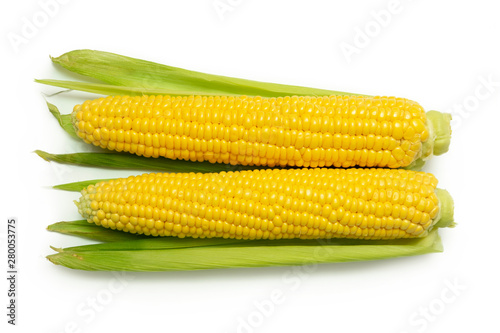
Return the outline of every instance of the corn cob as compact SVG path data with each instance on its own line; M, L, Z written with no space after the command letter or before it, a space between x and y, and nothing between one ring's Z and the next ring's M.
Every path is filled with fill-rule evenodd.
M437 179L431 174L406 170L378 169L352 169L306 168L301 169L270 169L234 172L210 173L155 173L101 182L83 189L81 198L77 204L80 214L89 222L108 228L144 235L210 238L215 237L242 239L310 239L327 238L387 239L424 237L434 227L451 227L453 220L453 201L445 190L436 189Z
M420 160L425 160L433 154L438 155L447 151L450 139L450 115L432 111L426 114L418 103L403 98L354 96L292 97L262 98L258 97L196 96L180 97L160 96L112 96L87 101L74 107L72 118L77 135L86 142L111 150L128 152L147 157L163 157L195 161L204 161L252 166L345 167L387 167L392 168L407 167Z

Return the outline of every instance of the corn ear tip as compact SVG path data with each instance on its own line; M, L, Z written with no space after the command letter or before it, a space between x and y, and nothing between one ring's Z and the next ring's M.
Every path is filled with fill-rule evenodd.
M427 117L431 126L435 136L433 144L433 154L437 156L446 153L449 149L451 141L451 137L452 133L451 125L452 115L449 113L444 113L437 111L432 110L432 111L427 112Z
M440 204L440 216L438 220L434 226L438 228L449 227L453 227L457 226L454 220L454 201L452 197L448 191L443 189L438 188L436 191L436 195L438 196Z

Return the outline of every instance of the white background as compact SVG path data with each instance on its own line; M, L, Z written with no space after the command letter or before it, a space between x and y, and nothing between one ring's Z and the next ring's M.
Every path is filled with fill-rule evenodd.
M389 0L331 1L202 0L198 1L68 1L47 7L48 1L3 1L0 9L1 35L1 163L2 167L0 267L6 266L6 221L11 215L18 218L19 263L18 326L6 325L7 284L5 278L0 278L0 322L8 332L310 332L498 332L499 297L498 242L500 232L498 212L499 192L498 160L500 89L500 26L498 2L488 0L462 1L402 0L394 7ZM125 176L134 172L63 166L46 162L32 153L36 148L60 154L91 149L66 135L46 109L43 96L59 90L33 83L34 78L75 79L79 77L52 65L49 58L77 48L99 49L204 72L261 80L369 94L402 96L418 101L427 109L454 112L453 140L449 153L433 159L426 167L455 198L457 229L440 230L445 248L444 253L374 262L324 265L307 270L303 268L271 268L165 273L129 273L119 277L107 272L75 271L51 264L44 257L52 252L48 245L63 247L87 243L83 239L51 233L44 229L49 223L80 218L72 202L79 194L49 189L52 185L79 180ZM71 93L47 98L65 113L90 95ZM275 292L282 293L283 302L259 310L259 304L267 304ZM348 44L358 52L346 57L342 50ZM23 26L33 22L40 26L29 34ZM231 6L224 13L218 12L214 4ZM360 31L368 30L369 36L362 39Z

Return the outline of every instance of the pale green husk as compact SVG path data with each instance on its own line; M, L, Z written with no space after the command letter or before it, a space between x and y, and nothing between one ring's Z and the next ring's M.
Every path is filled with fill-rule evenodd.
M85 220L78 220L74 221L63 221L54 223L48 226L46 230L76 236L102 242L116 242L130 240L135 240L149 237L144 235L139 235L122 232L118 232L114 230L105 228L89 222Z
M160 64L107 52L86 49L70 51L56 58L52 57L52 61L70 71L103 81L109 85L53 80L37 80L37 82L71 89L86 91L108 95L125 94L135 95L140 94L204 95L242 95L272 97L296 95L300 96L331 95L359 95L350 93L321 89L272 83L208 74Z
M113 179L95 179L93 180L89 180L76 182L61 184L53 186L54 189L57 189L66 191L79 192L81 191L88 186L96 184L102 181L108 181Z
M48 102L46 102L47 106L48 106L49 110L52 114L57 120L60 126L70 135L74 138L79 139L74 129L70 115L61 115L57 107L54 105Z
M232 268L297 265L373 260L424 254L443 251L441 240L436 229L426 237L415 239L405 239L385 241L367 241L343 239L327 240L308 240L251 241L216 239L182 239L173 237L149 238L60 249L54 248L58 253L46 256L52 263L74 269L87 270L122 271L169 271Z
M198 95L211 96L222 95L219 93L212 93L205 90L189 90L185 91L154 88L129 87L123 86L117 86L104 84L83 82L62 80L40 79L35 79L35 82L39 83L68 89L88 92L103 95L127 95L131 96L154 95L166 95L185 96ZM224 95L230 95L235 96L241 94L235 94L227 93Z
M233 171L260 169L264 169L267 167L234 165L218 163L202 162L194 162L182 160L172 160L164 158L147 158L140 156L123 153L115 153L103 151L102 153L82 153L60 154L52 154L39 150L34 152L47 161L51 161L59 163L87 166L120 169L149 170L169 172L210 172Z

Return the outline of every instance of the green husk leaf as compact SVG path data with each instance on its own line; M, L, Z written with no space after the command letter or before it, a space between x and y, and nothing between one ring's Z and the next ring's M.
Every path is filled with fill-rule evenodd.
M99 250L101 245L105 246L105 250L130 249L134 249L139 250L144 249L177 248L218 245L224 245L237 242L246 242L241 240L228 240L220 238L202 239L170 237L155 237L128 233L105 228L89 222L86 220L77 220L73 221L63 221L54 223L48 226L47 230L60 233L108 243L106 245L100 244L93 246L85 246L71 247L70 249L74 251L82 251Z
M74 138L79 139L74 129L70 115L61 115L57 107L54 105L48 102L46 102L49 109L49 110L52 114L57 120L60 126L69 134Z
M48 85L74 90L82 91L104 95L127 95L131 96L154 95L168 95L181 96L202 95L209 96L222 95L223 93L214 93L201 89L197 91L194 87L190 90L181 90L158 88L131 87L125 86L119 86L103 84L83 82L62 80L40 79L35 79L35 82ZM235 96L238 94L230 93L225 93L223 94Z
M261 169L268 168L264 166L251 166L235 165L216 163L211 163L207 161L199 162L195 162L180 160L172 160L165 158L149 158L125 153L107 152L93 152L60 154L53 154L40 150L34 152L47 161L75 165L93 167L101 167L115 169L142 170L151 171L174 172L199 172L206 173L211 172L234 171ZM409 170L420 171L425 163L416 163L404 168ZM74 190L65 185L71 186L72 183L56 185L55 188L72 191ZM80 188L78 184L83 182L74 183Z
M211 94L216 95L244 95L270 97L297 95L355 95L350 93L313 88L256 81L215 75L192 71L107 52L86 49L70 51L56 58L51 58L53 62L73 72L94 78L113 85L120 86L152 89L173 90L183 91L203 95Z
M121 241L72 247L64 249L68 251L75 252L102 251L126 251L131 250L135 251L154 250L185 248L215 246L237 246L240 244L244 244L251 243L256 246L261 244L256 241L241 240L218 238L205 238L203 239L197 238L160 237L146 236ZM125 233L118 231L113 231L116 233ZM130 234L133 236L139 236L137 235Z
M163 249L182 248L206 246L242 247L266 246L270 247L279 246L310 246L333 245L343 246L366 245L375 245L379 246L392 245L409 245L417 243L419 239L375 240L364 240L340 238L327 240L304 240L300 239L282 240L244 240L217 238L182 238L170 236L160 237L148 236L144 236L143 239L135 239L118 242L88 245L66 248L67 251L105 251L140 250ZM99 227L103 229L107 228Z
M246 166L204 162L195 162L180 160L172 160L165 158L150 158L124 153L90 153L52 154L39 150L34 152L47 161L84 166L102 167L120 169L151 170L173 172L213 172L263 169L263 167L255 166Z
M287 240L243 240L216 238L199 238L157 237L142 235L132 234L109 229L90 223L85 220L78 220L74 221L64 221L55 223L48 226L47 229L51 231L78 236L99 241L112 242L112 243L88 245L66 248L67 251L86 251L135 250L158 249L181 248L205 246L246 246L250 245L255 246L315 246L323 244L334 245L387 245L406 244L413 243L414 240L401 239L399 240L365 240L345 239L341 238L332 240L303 240L299 239Z
M117 232L113 230L104 228L100 226L90 223L85 220L77 220L75 221L63 221L52 224L47 227L47 230L60 233L84 238L104 242L117 242L131 240L135 240L143 238L147 238L147 236L142 235L138 235L122 232Z
M435 229L425 238L384 241L328 240L316 241L316 245L308 241L297 240L285 241L241 241L225 245L216 245L193 247L168 247L173 238L159 238L113 243L98 244L62 249L57 249L58 253L46 257L53 263L74 269L87 270L122 271L169 271L253 267L298 265L341 262L384 259L425 254L435 252L442 252L442 244L438 234ZM192 240L198 244L200 239ZM179 238L177 242L184 240Z
M61 184L53 186L54 189L57 189L66 191L79 192L89 185L94 185L102 181L108 181L113 179L95 179L93 180L88 180L76 182Z

